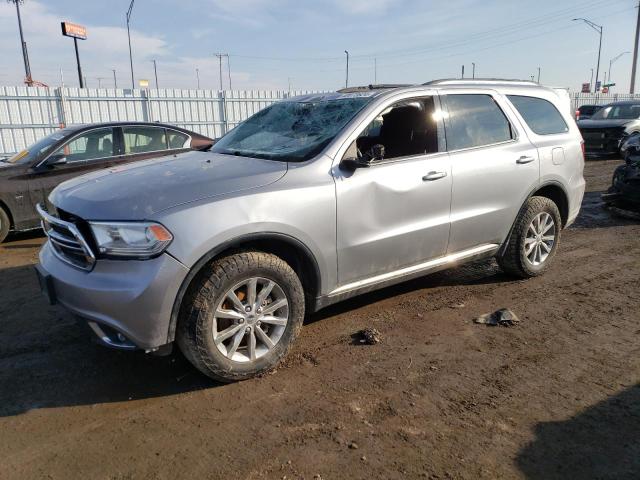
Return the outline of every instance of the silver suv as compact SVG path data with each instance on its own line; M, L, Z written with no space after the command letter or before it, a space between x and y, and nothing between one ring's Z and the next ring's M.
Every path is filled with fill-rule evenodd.
M334 93L298 97L270 105L229 132L208 152L192 152L97 172L61 184L39 210L48 239L40 253L39 280L49 298L87 320L102 342L115 348L167 352L175 341L189 360L205 374L222 381L243 380L274 367L283 358L300 331L305 315L344 299L471 260L494 256L505 271L521 279L539 275L548 268L558 248L560 232L577 217L584 191L582 142L565 91L544 88L533 82L495 81L435 81L421 86L356 88Z

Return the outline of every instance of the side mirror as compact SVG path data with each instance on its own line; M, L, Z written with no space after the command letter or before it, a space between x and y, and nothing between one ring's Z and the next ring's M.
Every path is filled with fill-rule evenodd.
M47 162L47 166L50 166L63 165L67 163L67 157L62 154L55 154L57 155L52 155L48 160Z

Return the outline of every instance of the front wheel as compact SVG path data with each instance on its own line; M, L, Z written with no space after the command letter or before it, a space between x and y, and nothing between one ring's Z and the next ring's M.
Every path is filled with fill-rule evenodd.
M195 279L182 309L177 332L177 342L183 353L197 368L210 377L223 382L243 380L273 369L286 354L299 332L303 322L305 305L303 289L299 279L291 267L277 256L261 252L244 252L218 259L203 270Z
M10 227L10 222L9 218L7 214L1 206L0 209L0 244L4 241L8 235Z
M505 272L523 278L527 278L540 275L548 269L559 245L561 225L562 225L559 210L553 201L545 197L534 196L527 200L519 214L505 249L497 258L499 264Z

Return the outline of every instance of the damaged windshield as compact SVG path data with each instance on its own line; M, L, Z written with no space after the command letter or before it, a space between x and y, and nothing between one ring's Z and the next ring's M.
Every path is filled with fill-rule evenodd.
M307 160L318 154L339 132L372 98L367 96L332 99L320 98L307 101L285 101L276 103L259 112L232 130L214 145L212 151L225 154L286 161L302 161Z

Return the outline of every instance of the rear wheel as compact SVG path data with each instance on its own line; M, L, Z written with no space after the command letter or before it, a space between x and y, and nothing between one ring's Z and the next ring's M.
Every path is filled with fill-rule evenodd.
M10 226L10 221L8 216L4 209L0 206L0 243L2 243L6 238L9 232Z
M305 302L301 283L292 268L279 257L261 252L243 252L216 260L197 277L183 308L177 334L178 344L185 355L198 369L214 379L227 382L246 379L274 368L285 355L298 334L303 323Z
M560 238L561 220L559 210L553 201L545 197L534 196L527 200L519 214L507 245L502 254L497 257L498 263L505 272L523 278L527 278L539 275L548 269L557 250Z

